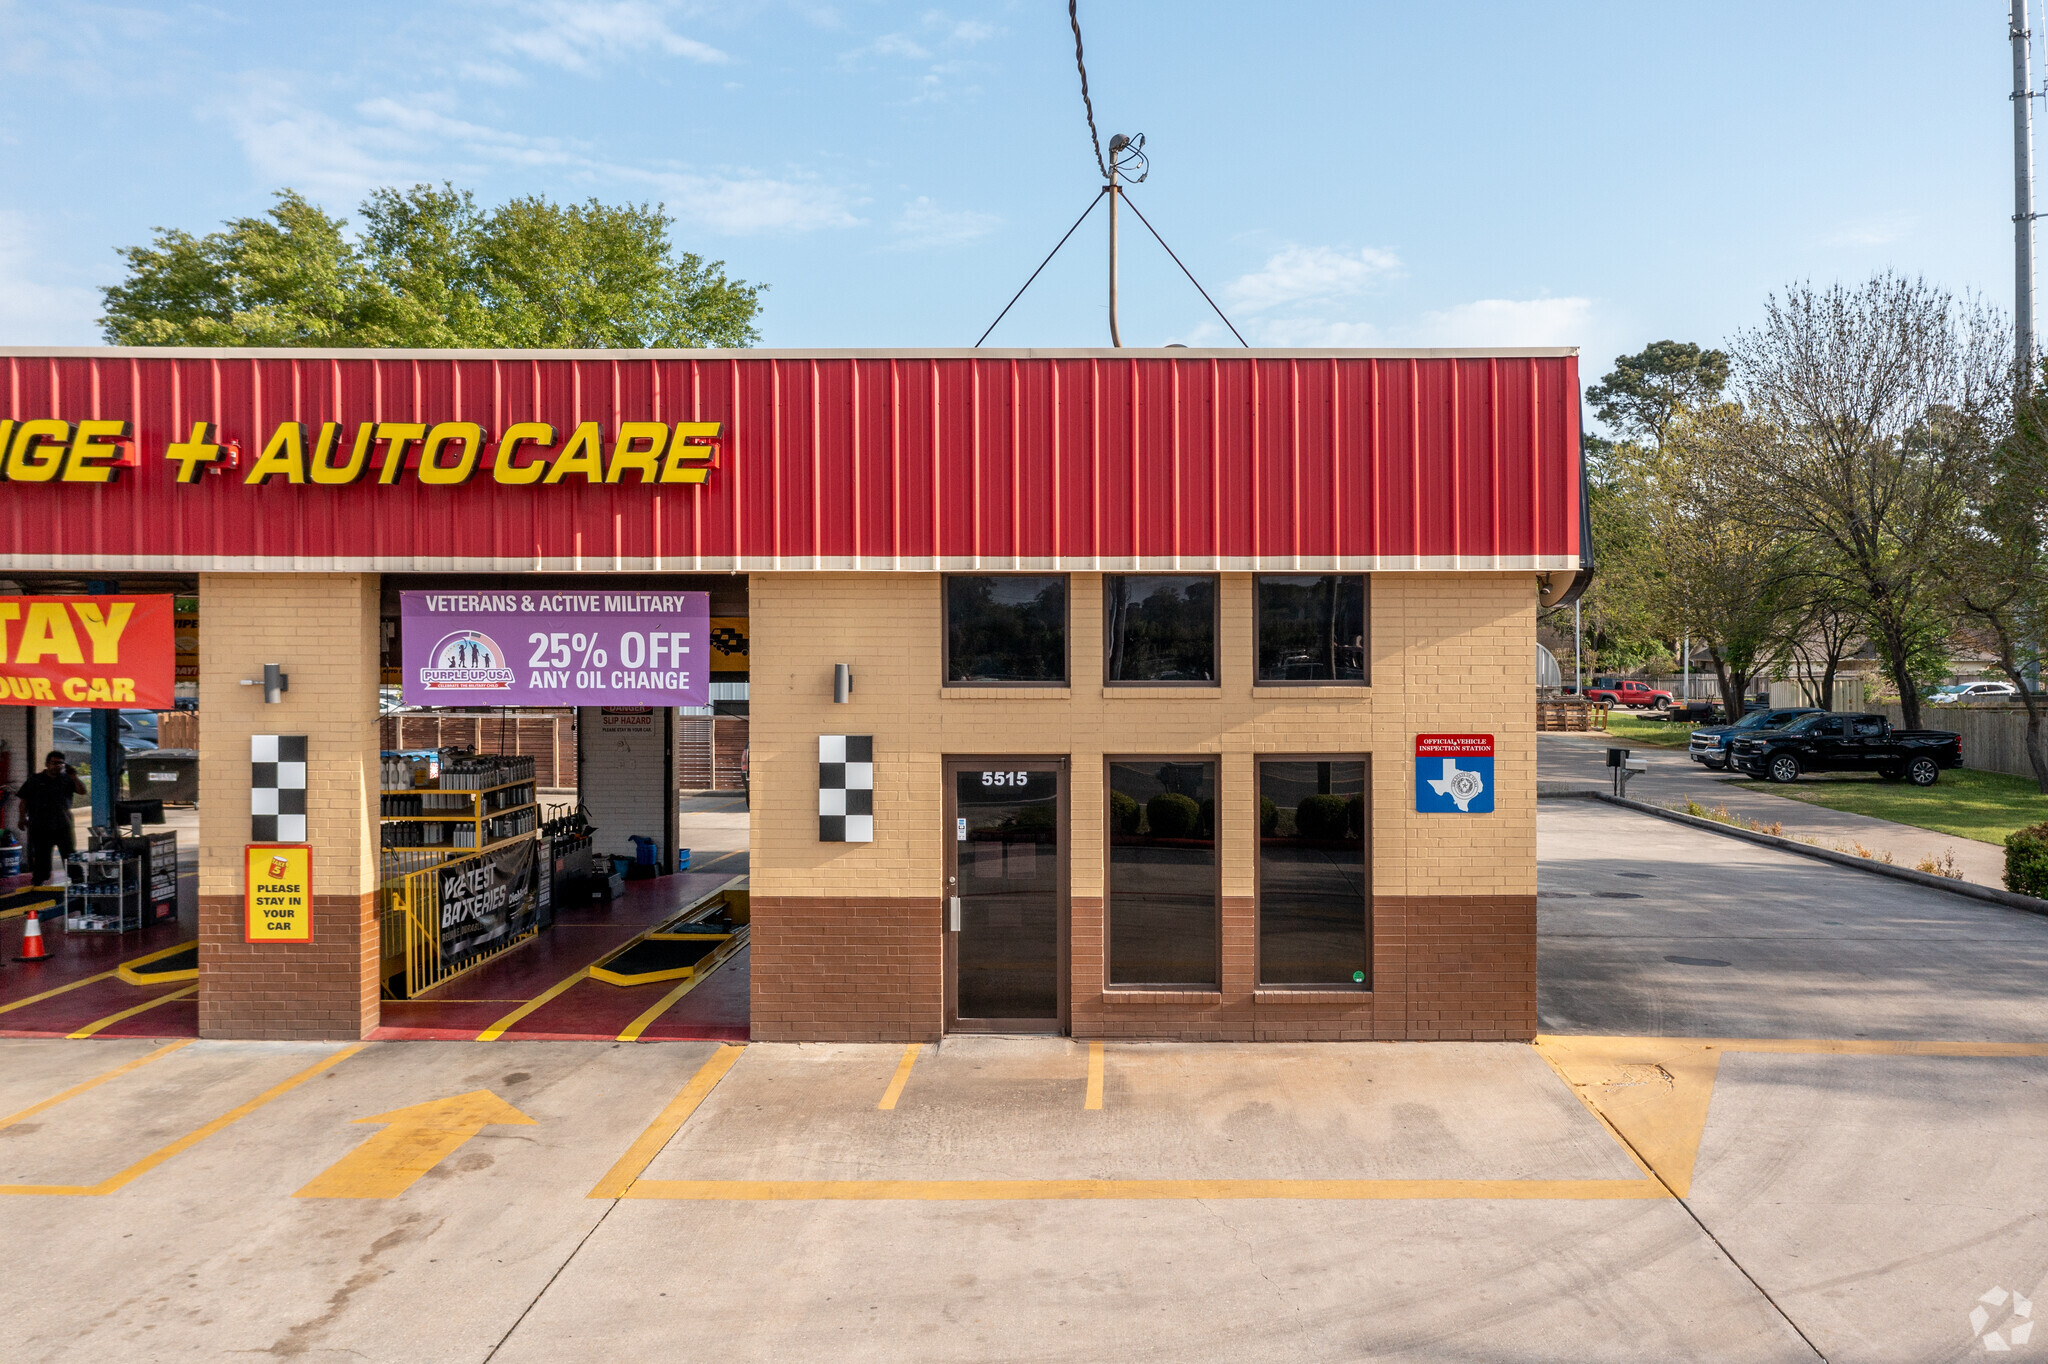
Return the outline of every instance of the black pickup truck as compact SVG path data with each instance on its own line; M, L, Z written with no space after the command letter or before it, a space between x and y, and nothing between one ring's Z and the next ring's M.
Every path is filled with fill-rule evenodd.
M1920 787L1936 784L1941 770L1962 765L1962 740L1958 733L1932 730L1893 730L1883 715L1826 713L1807 716L1780 728L1737 735L1728 748L1729 766L1749 776L1787 784L1805 772L1873 771L1887 780L1907 780Z
M1736 739L1752 731L1782 729L1803 716L1824 713L1812 706L1748 711L1740 720L1728 725L1703 725L1694 729L1689 742L1688 757L1715 772L1728 769L1730 744Z

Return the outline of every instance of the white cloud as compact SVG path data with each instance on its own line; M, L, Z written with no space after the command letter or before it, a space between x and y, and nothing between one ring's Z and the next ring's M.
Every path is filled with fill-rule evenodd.
M985 235L1000 225L1002 220L997 214L968 210L945 210L928 197L921 196L906 205L890 228L898 249L935 249L958 245Z
M1414 337L1418 344L1437 346L1509 347L1518 346L1584 345L1596 328L1592 301L1581 296L1523 300L1485 299L1423 313Z
M345 213L374 187L443 180L474 180L503 167L551 167L594 186L613 185L661 197L674 217L720 234L788 233L855 226L861 222L846 191L798 176L775 176L746 171L710 171L680 164L633 166L605 160L589 143L509 132L441 113L431 101L378 98L359 103L350 122L307 107L283 81L252 75L232 102L219 107L253 167L273 184L294 186L335 213Z
M51 282L54 271L34 248L30 220L19 210L0 210L0 345L92 345L102 341L95 324L102 305L98 292L88 287Z
M1289 246L1270 256L1264 266L1231 282L1223 291L1231 304L1242 312L1257 312L1285 305L1308 304L1362 294L1380 280L1401 274L1401 261L1392 251L1368 247L1349 253L1326 247Z
M666 5L649 0L531 0L519 7L529 26L499 31L492 44L501 51L580 74L591 74L606 60L645 51L707 63L723 63L731 60L722 50L675 32L668 22Z

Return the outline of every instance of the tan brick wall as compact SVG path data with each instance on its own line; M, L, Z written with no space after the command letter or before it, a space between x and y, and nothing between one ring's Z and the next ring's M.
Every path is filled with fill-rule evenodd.
M199 579L202 618L200 675L206 718L200 728L199 991L201 1036L226 1038L354 1038L376 1026L378 1015L374 798L378 773L378 581L376 575L296 573L292 574L204 574ZM250 945L243 941L243 850L249 839L250 736L257 733L306 734L309 741L308 839L312 846L315 901L312 943ZM261 688L240 686L270 662L282 664L292 683L281 704L265 705Z
M1535 749L1531 703L1536 588L1528 574L1378 574L1372 581L1372 684L1368 689L1254 687L1252 574L1223 574L1219 688L1103 688L1100 574L1072 574L1070 688L968 692L942 687L941 581L937 574L755 574L750 583L753 892L776 907L756 913L754 1002L757 1036L850 1037L822 981L781 960L769 919L785 913L803 920L805 952L830 935L836 904L856 898L928 902L942 891L943 755L1064 756L1070 758L1071 1026L1077 1036L1264 1037L1526 1037L1534 1032ZM1108 754L1217 754L1220 762L1223 990L1198 999L1103 990L1103 757ZM1304 996L1254 989L1257 754L1372 754L1375 989L1368 995ZM1496 811L1485 816L1417 815L1412 808L1415 733L1484 731L1496 735ZM821 844L816 838L816 735L860 732L876 736L876 843ZM836 960L858 977L863 953L893 971L907 948L893 933L870 947L857 923L831 941ZM910 995L925 999L939 991L939 958L925 944L910 954ZM855 697L844 707L831 702L832 665L842 661L854 668Z

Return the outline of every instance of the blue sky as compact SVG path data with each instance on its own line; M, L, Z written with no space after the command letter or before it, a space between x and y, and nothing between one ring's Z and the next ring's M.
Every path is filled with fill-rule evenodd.
M1618 353L1666 336L1712 343L1755 320L1765 293L1796 277L1857 279L1888 265L2011 304L2009 66L2003 5L1992 3L1727 4L1152 4L1083 0L1082 13L1098 127L1148 135L1153 177L1132 196L1255 345L1582 345L1589 381ZM517 194L667 202L681 244L769 285L762 333L775 346L970 345L1096 190L1064 3L666 3L654 0L209 5L0 0L0 344L94 344L99 287L118 278L115 250L164 224L200 231L261 208L285 184L345 213L374 185L451 180L492 203ZM992 337L990 345L1107 345L1103 217L1098 211ZM1122 323L1128 344L1228 341L1220 324L1143 231L1127 218Z

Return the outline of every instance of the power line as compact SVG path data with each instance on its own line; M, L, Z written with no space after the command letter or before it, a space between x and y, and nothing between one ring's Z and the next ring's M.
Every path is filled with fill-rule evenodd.
M1087 122L1099 170L1106 181L1110 178L1109 168L1104 160L1099 137L1094 122L1083 55L1081 31L1078 23L1077 0L1069 0L1070 23L1074 34L1076 59Z
M1249 344L1242 336L1214 301L1144 216L1125 190L1122 195L1124 201L1139 218L1174 262L1183 272L1242 345L1249 349Z
M1024 283L998 316L975 343L976 349L981 345L1051 260L1072 236L1107 191L1106 185L1090 201L1088 205L1040 265Z

